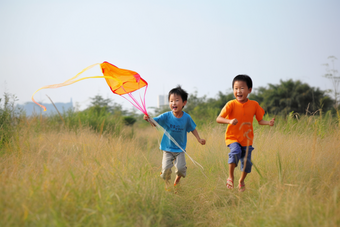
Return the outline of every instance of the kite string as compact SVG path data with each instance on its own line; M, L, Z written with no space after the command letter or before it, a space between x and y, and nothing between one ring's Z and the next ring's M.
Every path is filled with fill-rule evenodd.
M141 106L133 96L130 92L129 95L134 101L142 110L142 112L146 114L147 115L148 115L147 112L145 102L145 97L148 85L146 84L144 91L144 101L141 97L141 93L139 92L139 98L140 96ZM138 84L139 85L140 85L139 81ZM141 88L138 88L139 91L140 91L139 89Z
M127 93L128 95L132 100L132 101L125 97L126 96L120 95L127 100L135 107L141 111L145 114L148 115L146 110L145 101L141 100L142 105L140 105L136 99L132 94L133 93ZM145 97L146 90L148 85L147 84L145 88L144 99ZM125 92L127 91L123 88L125 87L121 87Z
M178 147L187 155L194 164L195 165L198 167L200 167L200 169L204 176L207 177L203 171L201 170L204 170L203 166L197 162L192 158L191 157L177 142L166 130L157 123L154 119L150 118L149 117L148 121L153 124L158 128L162 130L167 137Z
M137 100L136 100L132 94L133 93L128 93L128 94L133 101L139 106L141 111L147 115L149 114L147 114L146 105L146 100L145 102L146 93L148 85L146 84L144 91L144 99L142 99L141 94L139 91L140 102L142 104L139 104ZM123 86L122 89L126 92ZM140 92L140 87L136 90L139 90ZM138 85L140 85L140 82L138 82Z
M144 92L144 98L143 100L141 96L139 92L139 94L141 102L146 112L146 103L145 99L146 97L146 93L148 85L146 85Z
M143 113L147 115L146 111L144 110L140 107L124 96L122 95L120 96L124 98L128 101L135 107L139 110L143 112Z
M128 95L135 103L141 110L143 110L142 112L144 112L144 109L138 102L134 96L130 93L128 93Z

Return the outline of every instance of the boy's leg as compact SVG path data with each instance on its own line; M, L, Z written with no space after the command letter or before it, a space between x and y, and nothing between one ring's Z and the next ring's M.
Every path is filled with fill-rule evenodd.
M229 176L227 180L227 187L228 189L232 189L234 186L234 170L236 166L236 164L235 163L231 163L230 165L229 163Z
M181 176L177 175L175 180L174 183L175 186L178 184L181 178Z
M171 154L173 153L169 152L163 151L162 167L162 171L160 175L165 181L166 186L168 187L169 185L169 181L171 178L171 173L172 173L171 169L173 166L173 160L176 158Z
M235 142L236 143L229 144L228 146L230 149L229 157L228 161L229 165L229 176L227 180L227 188L231 189L232 188L234 187L234 170L238 163L242 152L240 144Z
M241 171L241 176L239 180L239 185L243 186L244 185L245 185L244 181L248 173L243 171L242 173Z
M239 180L239 191L243 192L245 189L245 183L244 181L247 175L247 174L251 172L252 165L251 158L251 154L254 148L250 145L248 149L248 155L246 159L247 160L244 160L246 153L246 151L247 147L242 147L241 164L241 172L242 170L241 176Z
M174 164L176 168L176 178L174 182L174 185L178 184L181 178L186 176L186 169L187 171L185 156L184 152L180 152L176 157Z

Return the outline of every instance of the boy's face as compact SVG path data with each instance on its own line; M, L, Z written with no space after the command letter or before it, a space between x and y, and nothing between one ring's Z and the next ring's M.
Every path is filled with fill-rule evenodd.
M248 88L247 83L244 81L235 81L234 83L234 87L233 89L234 95L237 101L241 102L239 103L243 103L247 102L248 98L247 99L248 94L250 94L252 89L250 88Z
M181 96L175 94L171 94L169 100L169 106L172 111L176 113L180 113L185 105L186 105L187 101L183 101L181 97Z

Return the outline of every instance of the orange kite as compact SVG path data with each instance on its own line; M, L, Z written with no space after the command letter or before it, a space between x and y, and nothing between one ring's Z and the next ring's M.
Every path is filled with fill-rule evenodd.
M144 79L142 79L138 73L130 70L124 69L119 68L114 65L106 61L102 63L97 63L90 66L86 68L79 73L75 76L68 80L63 83L45 86L39 89L33 93L32 97L32 101L41 107L46 111L46 107L36 102L33 97L40 90L50 88L57 88L69 85L85 79L94 78L105 78L106 81L112 92L121 96L128 100L132 104L138 109L142 111L144 114L148 115L146 110L145 101L145 96L148 84ZM92 68L97 65L101 65L100 66L102 70L103 76L97 76L85 77L78 79L76 79L78 76L87 70ZM144 98L140 97L141 103L138 102L131 93L144 87L145 87ZM123 95L127 95L132 99L130 100Z

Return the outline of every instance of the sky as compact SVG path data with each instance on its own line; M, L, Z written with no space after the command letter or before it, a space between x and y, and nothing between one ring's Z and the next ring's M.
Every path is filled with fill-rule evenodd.
M340 0L260 0L256 1L206 0L94 0L0 0L0 96L7 92L17 96L19 105L31 101L32 94L41 87L64 82L92 64L107 61L121 68L137 71L149 84L146 96L146 107L151 111L157 104L157 96L166 94L173 88L180 84L190 95L196 92L199 97L205 96L215 98L218 92L230 92L232 79L239 74L247 74L252 78L254 89L290 79L299 80L312 86L325 90L333 88L331 82L322 76L327 72L324 63L330 63L329 56L339 58L334 63L335 69L340 70ZM80 109L84 109L90 105L91 98L98 94L120 104L128 110L133 108L126 100L111 92L104 79L88 79L62 88L40 90L34 97L39 102L49 102L47 95L55 102L69 102L71 98ZM86 72L84 76L102 76L99 66Z

